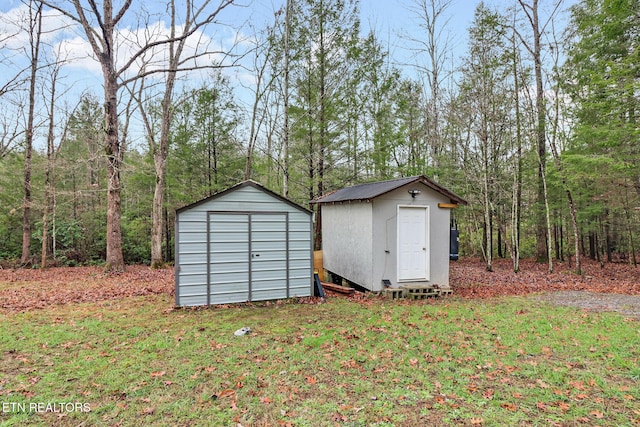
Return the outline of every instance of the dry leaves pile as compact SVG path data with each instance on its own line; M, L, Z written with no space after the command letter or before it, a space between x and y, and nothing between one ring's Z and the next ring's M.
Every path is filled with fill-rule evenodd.
M566 263L554 263L554 273L548 273L548 265L544 263L537 263L531 260L522 260L520 264L521 270L517 273L513 273L511 260L498 260L493 263L493 272L487 271L483 262L477 259L464 259L450 264L450 283L455 295L470 298L486 298L507 295L521 295L539 292L562 291L584 291L633 295L640 295L640 268L628 264L618 263L609 263L601 267L599 263L588 260L584 262L582 275L578 275L573 272L573 268Z
M107 274L102 267L57 267L45 270L27 269L0 269L0 309L8 311L24 311L41 308L53 305L75 302L93 302L116 299L126 297L165 293L170 294L174 293L173 268L153 270L146 266L127 266L125 273L113 274Z

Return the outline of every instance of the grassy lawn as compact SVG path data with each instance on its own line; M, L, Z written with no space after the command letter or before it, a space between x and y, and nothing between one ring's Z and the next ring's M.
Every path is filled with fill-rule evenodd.
M0 426L48 425L81 426L288 426L553 425L633 426L640 424L640 322L614 314L588 313L575 309L549 306L519 296L477 301L453 298L425 302L389 301L376 298L358 302L337 298L315 305L289 303L204 310L171 310L171 296L153 295L92 303L72 304L21 313L0 313ZM236 338L233 331L248 325L254 333Z

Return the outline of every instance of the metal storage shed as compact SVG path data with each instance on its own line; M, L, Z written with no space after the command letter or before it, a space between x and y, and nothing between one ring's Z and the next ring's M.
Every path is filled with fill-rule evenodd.
M277 299L308 296L312 294L313 272L311 212L255 182L249 180L176 211L175 240L175 302L177 306L193 306Z
M451 209L468 202L422 175L359 185L338 190L313 201L322 208L322 244L324 269L372 291L381 291L386 280L392 288L404 285L438 285L443 288L449 287L449 262Z

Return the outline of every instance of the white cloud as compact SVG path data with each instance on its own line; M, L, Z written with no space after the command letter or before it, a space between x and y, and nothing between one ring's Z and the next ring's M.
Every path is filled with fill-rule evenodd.
M57 53L58 57L67 61L68 71L72 73L91 74L97 77L102 75L101 67L81 27L58 11L48 10L44 13L42 41ZM27 5L20 5L0 14L0 58L7 59L18 69L28 63L29 36L28 31L29 10ZM116 52L116 68L121 69L145 44L166 40L170 38L170 29L165 21L159 20L142 25L119 28L115 36ZM205 55L201 55L182 65L183 69L209 65L215 62L221 62L225 57L218 52L224 51L222 44L230 43L228 39L218 42L214 41L208 34L202 31L197 31L189 37L181 58L193 57L197 52L211 52ZM130 77L138 74L143 67L146 71L167 69L169 55L167 44L161 44L150 49L138 58L125 72L124 77ZM194 79L200 79L203 73L194 73ZM175 33L180 34L183 29L179 27ZM235 35L230 38L236 40Z

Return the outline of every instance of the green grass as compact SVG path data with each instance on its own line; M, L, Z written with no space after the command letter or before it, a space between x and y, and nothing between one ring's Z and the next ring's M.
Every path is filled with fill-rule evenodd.
M76 304L18 314L0 314L0 425L122 426L287 426L552 425L634 426L640 423L640 322L616 315L543 305L523 297L483 301L448 299L424 302L389 301L376 298L360 304L337 298L320 305L285 304L198 310L170 310L172 300L166 295L89 304ZM29 412L29 404L61 403L83 404L91 411ZM255 332L243 337L234 337L233 332L246 325Z

